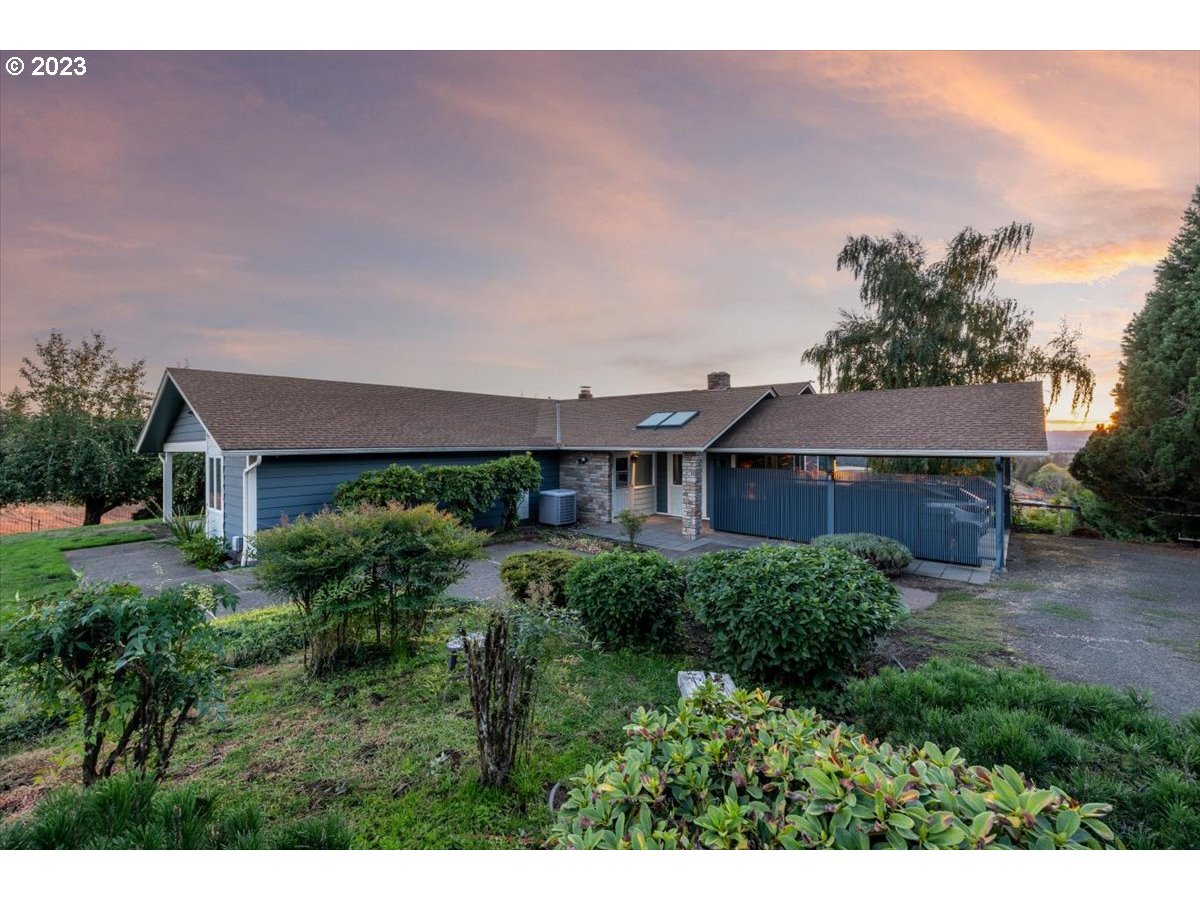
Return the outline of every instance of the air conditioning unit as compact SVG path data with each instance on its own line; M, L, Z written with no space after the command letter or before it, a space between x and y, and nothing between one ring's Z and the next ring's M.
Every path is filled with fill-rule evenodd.
M539 492L539 523L553 525L568 525L576 522L576 491L568 489L553 489Z

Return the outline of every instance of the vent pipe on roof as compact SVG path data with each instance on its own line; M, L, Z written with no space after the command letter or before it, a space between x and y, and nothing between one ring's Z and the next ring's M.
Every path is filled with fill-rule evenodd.
M707 390L728 390L731 386L731 378L729 372L720 371L707 373Z
M588 400L593 398L592 390L590 386L585 385L580 387L578 395L578 400Z

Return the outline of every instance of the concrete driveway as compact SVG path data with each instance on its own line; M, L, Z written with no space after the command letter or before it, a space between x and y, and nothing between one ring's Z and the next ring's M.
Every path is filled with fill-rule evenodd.
M1055 536L1019 534L1013 536L1007 574L992 581L988 593L1004 600L1006 630L1016 653L1063 679L1106 684L1119 688L1130 686L1149 694L1161 709L1175 716L1200 709L1200 551L1175 546L1125 543Z

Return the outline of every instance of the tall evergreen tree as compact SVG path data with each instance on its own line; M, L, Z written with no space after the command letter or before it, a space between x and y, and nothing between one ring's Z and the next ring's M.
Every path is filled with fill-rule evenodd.
M1183 216L1183 224L1156 270L1154 288L1147 294L1145 306L1124 329L1119 383L1113 393L1117 408L1110 425L1098 427L1071 463L1071 472L1129 522L1145 531L1165 536L1183 534L1200 537L1200 189L1198 185Z

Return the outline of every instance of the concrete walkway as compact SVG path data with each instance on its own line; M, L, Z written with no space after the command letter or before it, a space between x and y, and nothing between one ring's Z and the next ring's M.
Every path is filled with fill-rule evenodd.
M158 592L164 588L184 584L207 584L224 586L238 597L237 612L280 604L279 600L255 589L253 585L253 568L231 569L214 572L197 569L184 562L177 547L165 541L149 541L120 545L99 547L65 552L65 556L72 569L81 573L86 581L127 582L136 585L146 592Z
M680 519L659 515L649 517L637 540L639 545L656 549L670 558L687 558L718 550L747 549L765 544L784 546L797 544L789 541L715 531L707 523L702 526L701 536L693 540L682 535ZM976 585L986 585L990 582L992 557L985 566L974 567L924 560L915 560L904 570L908 574ZM617 541L626 541L626 536L618 523L579 525L576 530L587 535Z

